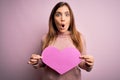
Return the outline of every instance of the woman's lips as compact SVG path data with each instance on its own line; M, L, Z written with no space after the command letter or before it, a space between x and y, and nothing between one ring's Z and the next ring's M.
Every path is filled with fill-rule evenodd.
M62 23L60 29L63 30L65 29L65 25L63 24Z

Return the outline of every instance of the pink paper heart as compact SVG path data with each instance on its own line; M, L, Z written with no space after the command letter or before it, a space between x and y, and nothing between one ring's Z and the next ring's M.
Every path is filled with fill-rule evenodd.
M79 64L81 60L79 59L80 55L80 52L75 48L71 48L73 47L66 48L62 50L58 50L57 48L50 46L46 48L45 48L42 53L42 58L43 62L51 68L56 71L60 74L64 74L66 72L70 70Z

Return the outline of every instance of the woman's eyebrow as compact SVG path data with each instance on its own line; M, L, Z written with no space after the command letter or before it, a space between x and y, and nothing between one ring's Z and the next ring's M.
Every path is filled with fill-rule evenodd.
M56 11L56 13L63 13L60 11ZM71 13L69 11L65 11L64 13Z
M57 11L56 13L62 13L58 11Z
M71 13L68 11L64 12L67 13Z

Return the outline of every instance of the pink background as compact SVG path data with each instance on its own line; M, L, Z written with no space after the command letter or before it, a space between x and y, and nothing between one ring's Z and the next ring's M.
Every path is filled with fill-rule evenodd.
M32 53L37 51L40 44L40 40L42 35L47 32L48 28L48 20L51 10L56 3L60 1L61 0L0 0L0 80L40 80L40 75L41 77L42 70L36 70L31 67L33 66L26 64L29 59L29 58ZM87 46L87 50L88 54L93 55L95 58L95 64L93 69L91 72L87 72L83 70L82 71L82 79L85 80L120 80L119 71L120 73L120 64L119 60L120 52L120 14L120 0L63 0L68 2L73 10L76 22L77 28L82 32L86 39Z

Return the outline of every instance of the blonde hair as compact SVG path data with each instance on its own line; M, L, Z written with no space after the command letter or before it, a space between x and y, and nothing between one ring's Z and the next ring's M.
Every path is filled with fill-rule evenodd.
M83 44L81 39L81 35L77 30L75 24L73 13L68 3L64 2L58 2L60 3L56 4L54 8L53 8L49 18L49 30L45 39L43 42L42 49L43 50L57 38L57 33L58 35L57 31L58 32L57 28L55 24L54 17L55 13L59 7L66 5L68 8L70 12L70 25L68 30L71 32L71 35L70 35L73 42L73 43L78 50L82 53L83 51Z

